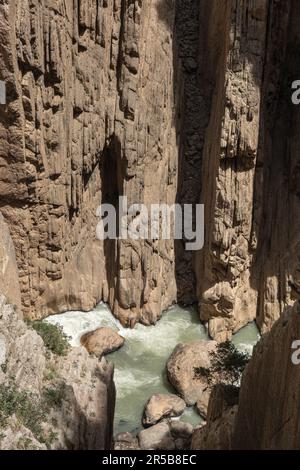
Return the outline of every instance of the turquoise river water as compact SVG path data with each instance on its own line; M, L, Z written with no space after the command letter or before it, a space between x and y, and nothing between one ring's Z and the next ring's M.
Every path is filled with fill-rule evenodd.
M108 326L119 332L125 339L125 344L121 349L107 356L107 360L115 364L115 373L114 377L117 393L114 434L126 431L137 432L141 427L141 419L145 403L153 394L160 393L173 392L166 376L166 363L175 346L179 343L186 343L201 339L209 340L204 326L200 324L198 315L195 309L175 306L164 312L160 321L154 326L147 327L139 324L133 329L125 329L116 319L105 304L101 303L92 312L69 312L48 317L46 321L60 325L70 339L70 343L74 346L79 346L82 334L103 326ZM255 323L251 323L234 335L233 341L238 348L252 352L253 347L260 337ZM181 419L195 425L201 423L201 418L193 407L187 408Z

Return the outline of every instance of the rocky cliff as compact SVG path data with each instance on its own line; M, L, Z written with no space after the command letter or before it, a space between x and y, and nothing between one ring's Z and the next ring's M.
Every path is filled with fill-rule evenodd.
M138 321L148 324L155 322L163 310L176 300L186 304L198 301L201 320L207 323L212 337L222 340L255 317L263 332L268 330L286 306L299 298L299 259L295 255L299 242L299 201L298 108L290 103L291 84L300 74L298 18L300 11L297 0L254 0L250 2L233 0L58 0L4 0L0 6L0 78L7 84L7 105L0 108L0 208L10 227L18 260L23 311L27 317L36 318L70 309L88 310L101 299L106 300L123 324L132 326ZM185 241L159 240L112 240L101 242L95 238L96 210L101 203L110 202L117 208L120 195L127 196L129 203L205 203L205 247L198 253L185 251Z
M300 305L298 301L293 307L288 307L272 328L270 332L266 333L254 349L254 353L243 375L240 391L224 385L217 385L211 394L206 425L194 431L192 439L191 448L195 450L207 449L216 450L299 450L300 439L299 422L300 379L299 356L300 312Z
M0 273L4 275L4 281L0 278L0 426L0 449L17 449L22 450L33 449L88 449L93 450L110 449L112 445L115 392L113 380L113 366L104 359L91 358L84 348L71 348L62 354L58 350L54 353L45 345L41 336L23 321L17 307L10 304L2 293L11 294L16 301L20 298L20 291L17 287L17 269L12 242L6 224L0 219L1 234L0 239Z
M294 341L300 338L300 306L298 302L294 306L287 309L271 330L260 342L255 348L253 356L243 376L240 395L238 411L235 424L233 438L233 449L255 449L298 450L300 443L299 418L300 383L299 348L295 347Z
M26 315L36 318L67 309L91 309L101 298L109 302L115 313L126 324L134 324L138 319L151 324L176 297L173 248L173 242L142 243L127 241L102 243L96 240L96 209L101 203L110 202L117 205L119 196L127 195L128 203L174 201L176 192L177 138L175 130L174 79L172 29L169 24L173 16L168 1L159 8L158 2L89 0L47 1L30 0L26 2L6 0L0 5L1 42L0 59L1 79L7 83L7 105L0 115L1 141L0 207L10 226L16 249L19 266L23 308Z
M297 125L299 110L291 103L291 83L299 74L299 33L296 26L300 11L298 1L272 1L260 0L251 2L221 2L229 8L227 20L224 74L213 103L210 121L206 135L206 144L203 155L203 199L206 205L206 246L197 258L198 292L201 319L208 321L211 335L224 340L231 331L235 331L248 320L255 318L263 332L267 331L279 316L286 305L294 302L299 296L299 259L295 254L299 240L299 198L297 194L299 157L296 150L298 141Z
M41 337L18 317L14 307L8 304L4 296L0 295L0 422L1 428L0 449L44 449L99 450L110 449L112 445L115 392L113 380L113 366L108 364L104 358L100 361L95 358L91 358L84 348L73 348L64 356L56 355L47 350Z

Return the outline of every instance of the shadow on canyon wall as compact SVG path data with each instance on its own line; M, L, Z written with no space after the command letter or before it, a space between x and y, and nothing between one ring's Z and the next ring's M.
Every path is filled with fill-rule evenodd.
M161 0L157 5L159 19L166 24L168 28L173 29L174 96L175 98L174 125L176 129L177 143L179 151L177 191L176 202L182 206L186 204L195 204L200 202L201 186L202 155L204 140L204 130L208 123L208 110L199 78L199 68L200 48L199 33L200 21L198 0L187 1L183 0ZM195 303L197 299L196 292L196 279L194 267L194 252L185 250L186 240L175 240L175 260L176 270L177 300L179 304L187 305Z
M259 294L257 316L259 326L270 326L265 315L265 300L272 301L272 292L268 292L268 281L276 276L278 285L277 297L279 312L282 313L289 298L294 300L300 297L300 257L296 254L299 250L300 210L299 188L300 184L300 159L299 155L300 135L300 108L291 102L291 83L300 78L300 34L298 25L300 20L300 3L294 0L286 1L282 0L276 4L270 0L270 18L268 28L266 60L263 79L259 144L255 180L255 208L253 225L259 227L254 276L257 280L257 286ZM278 24L282 28L276 31Z
M290 97L290 83L300 78L300 34L297 25L300 19L300 4L295 0L275 2L268 0L268 19L263 69L254 57L255 53L247 49L247 36L243 52L251 65L255 84L261 91L259 138L255 167L252 236L256 238L256 245L249 244L249 252L255 256L250 269L250 284L259 294L257 313L259 327L264 323L264 309L266 284L269 278L277 277L279 286L277 295L280 306L286 299L286 284L291 264L295 263L294 272L300 273L300 259L292 263L291 259L299 230L299 214L300 160L297 150L299 122L299 108L292 105ZM179 304L190 304L197 301L205 275L205 263L211 252L213 241L213 226L218 168L231 169L235 172L247 172L251 167L248 160L237 156L220 160L220 144L213 142L209 120L213 117L216 94L225 92L226 46L222 44L222 38L215 36L217 43L210 43L209 30L210 17L215 14L215 23L226 23L226 14L220 14L220 3L203 0L161 0L157 6L159 17L169 28L173 28L173 46L175 113L175 122L179 151L177 202L181 204L195 204L200 202L210 205L206 208L205 233L205 247L201 254L185 251L185 241L177 241L175 246L176 276ZM293 296L299 298L299 275L293 284L289 284ZM229 17L229 30L223 30L225 44L233 30L232 17ZM219 118L220 129L215 129L215 139L221 138L222 113ZM229 279L229 273L214 273L220 281ZM173 8L175 17L173 22L170 12ZM221 113L225 108L225 93ZM208 156L216 162L205 161ZM232 8L231 1L224 8Z

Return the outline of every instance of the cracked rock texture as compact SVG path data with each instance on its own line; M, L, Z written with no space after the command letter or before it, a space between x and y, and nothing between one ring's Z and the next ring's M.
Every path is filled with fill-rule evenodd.
M65 356L58 356L45 348L42 338L24 322L16 307L10 304L2 292L8 293L9 283L14 286L11 292L16 300L21 298L17 283L18 271L12 241L8 230L0 216L0 254L0 272L6 275L0 278L0 426L1 430L0 449L58 449L90 449L98 450L111 448L112 444L115 397L115 388L113 380L113 366L104 359L91 358L84 347L70 349ZM26 394L26 400L17 397L22 393ZM28 402L31 403L32 408L28 408ZM35 417L38 412L40 418Z
M299 110L291 101L291 83L300 77L299 32L300 6L296 0L79 0L2 0L0 7L0 78L7 84L7 105L0 107L0 208L12 232L19 268L23 311L26 316L36 318L71 309L89 310L100 300L107 301L123 325L132 326L137 322L155 323L163 310L177 300L185 304L198 302L200 318L208 325L210 335L219 341L230 338L231 334L256 317L262 332L268 331L286 306L299 299L299 151ZM96 210L100 203L112 203L118 209L118 197L124 195L129 203L205 203L205 246L200 252L185 251L185 240L110 240L103 243L96 239Z
M174 249L172 241L145 242L129 241L102 243L96 239L96 209L102 203L118 204L118 196L127 195L128 203L173 202L175 198L177 146L174 122L175 117L172 31L169 26L174 14L169 2L161 9L167 21L160 20L156 1L108 0L31 0L25 1L4 0L0 6L0 72L7 85L7 106L0 109L0 204L3 215L10 226L15 245L19 267L24 315L35 318L70 309L90 310L101 298L109 302L116 315L124 324L132 325L138 320L152 324L176 298L174 267Z
M299 363L300 305L298 301L293 307L287 307L270 331L264 335L254 349L252 357L243 374L240 391L220 384L214 388L210 397L207 420L207 424L194 430L191 446L193 450L209 449L214 450L297 450L300 442L299 419L300 382Z
M17 315L13 306L7 304L4 296L0 295L0 386L9 386L12 382L19 393L24 391L42 412L45 406L41 427L42 431L37 431L21 417L14 414L8 418L4 425L1 420L1 432L0 449L21 449L26 445L25 449L46 449L45 442L50 449L95 450L110 449L112 444L114 407L115 401L115 389L113 381L113 366L108 364L104 358L100 361L90 357L84 348L72 348L66 356L56 356L45 349L43 341L39 335L25 324ZM55 401L46 406L43 402L43 398L47 390L51 390ZM7 405L1 395L2 402L1 406ZM23 405L23 413L26 413L25 405ZM2 406L0 412L2 420Z
M223 52L224 71L215 87L203 158L203 199L206 209L206 242L204 250L197 256L198 292L201 318L208 323L211 336L219 340L226 339L248 321L255 318L263 332L268 331L285 307L299 298L299 259L298 255L300 211L298 188L299 184L298 176L299 154L296 149L299 142L299 110L291 103L291 83L300 74L299 37L297 22L300 13L299 4L294 1L255 0L251 2L237 1L222 2L228 7L227 15L226 41Z
M21 298L20 291L18 270L16 262L14 245L11 238L9 229L0 211L0 292L6 296L16 307L19 314L21 309Z
M298 302L293 306L287 309L273 327L258 344L255 348L253 356L243 375L241 387L238 412L234 429L233 448L238 449L259 449L294 450L299 449L300 442L299 419L300 379L299 362L299 347L292 347L294 341L300 337L300 306ZM291 360L294 352L297 363Z

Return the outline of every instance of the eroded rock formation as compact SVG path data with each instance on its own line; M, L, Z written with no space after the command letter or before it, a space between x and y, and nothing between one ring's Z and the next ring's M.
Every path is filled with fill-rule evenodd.
M33 319L69 309L88 310L101 299L108 302L117 317L128 327L138 322L153 323L160 317L162 310L177 300L184 303L198 302L201 319L208 324L210 335L218 340L225 339L255 317L262 331L268 331L286 306L299 299L299 259L295 254L299 247L299 201L298 108L291 103L291 84L300 74L298 19L300 15L297 0L255 0L251 2L232 0L98 0L25 0L4 0L0 7L0 78L7 84L7 106L0 109L0 207L12 233L19 265L23 312ZM185 240L108 240L103 243L96 239L96 210L100 203L111 202L117 209L119 196L126 196L129 203L205 203L205 247L198 253L185 251Z
M115 389L113 381L113 366L104 359L91 358L84 348L72 348L63 355L57 354L46 348L42 338L27 324L23 321L16 305L11 305L2 293L11 294L16 302L20 297L20 290L18 286L18 271L12 241L7 227L0 217L0 226L2 230L0 234L0 402L0 424L1 430L0 449L17 449L21 450L34 449L108 449L112 448L113 425L115 401Z
M16 311L21 315L21 298L19 282L19 275L16 262L15 251L8 226L5 222L1 212L0 214L0 291L10 302L16 306Z
M291 102L291 83L300 79L300 3L295 0L78 0L2 0L0 7L0 79L6 82L7 105L0 105L0 208L5 220L0 219L0 289L17 307L16 311L2 300L2 327L7 344L26 338L39 351L37 368L43 373L45 359L42 345L17 314L17 310L32 319L72 309L90 310L100 299L106 301L123 324L132 327L139 321L147 325L156 322L163 310L176 301L186 304L198 302L200 319L207 324L210 336L219 341L227 339L242 326L255 318L263 334L268 331L286 308L299 299L300 286L299 119L299 108ZM186 240L107 240L103 242L96 239L97 207L102 203L112 203L118 210L119 196L127 196L128 203L205 204L205 246L197 253L185 250ZM290 412L289 404L274 423L269 415L247 424L259 437L262 446L287 446L286 435L296 431ZM296 313L278 322L273 333L287 347L292 334L284 336ZM243 427L249 412L242 398L254 384L249 378L251 365L245 376L238 419ZM25 379L30 376L22 360L17 373ZM77 442L74 446L103 446L103 437L97 443ZM273 336L269 336L258 348L271 348ZM171 435L169 427L159 424L162 434ZM261 365L257 351L251 363ZM19 273L12 262L15 248ZM10 332L4 322L16 322ZM21 351L15 350L10 360L14 361ZM92 369L107 366L90 362ZM277 374L273 389L280 388ZM14 247L8 236L8 229L12 234ZM284 362L288 375L291 366ZM289 446L297 447L294 439Z
M125 324L132 325L139 320L152 324L176 298L173 241L147 242L113 241L103 244L96 239L96 210L102 201L117 204L119 195L127 195L129 204L143 202L174 202L176 192L177 139L174 124L175 118L172 26L174 12L167 1L158 11L159 2L122 0L114 1L99 0L21 1L6 0L0 4L1 43L0 48L0 78L7 83L7 106L1 108L0 119L1 157L0 166L0 205L3 214L10 226L16 249L20 274L23 308L26 315L35 318L69 309L91 309L101 298L109 302L115 313Z
M46 350L43 341L39 335L25 324L18 316L14 307L6 303L5 299L1 294L0 299L0 356L1 432L0 449L43 449L47 447L53 449L110 449L112 445L115 394L113 380L113 368L103 358L101 362L95 358L91 358L83 348L72 348L66 357L57 356ZM15 412L6 417L5 411L13 402ZM30 411L29 404L34 408Z
M210 398L206 425L194 431L191 445L192 449L233 450L299 450L300 440L299 422L300 378L299 352L300 318L300 306L298 301L293 307L288 307L272 328L270 332L266 333L254 349L253 355L243 374L240 391L231 387L219 385L214 388Z
M299 297L298 279L299 259L295 254L299 240L299 199L297 195L299 156L296 150L299 137L297 130L298 110L291 102L291 83L299 74L299 33L296 25L299 18L299 3L293 2L258 0L251 2L222 2L229 10L223 21L227 18L226 41L224 48L224 73L216 87L203 157L203 189L202 196L206 209L206 246L199 256L196 264L201 318L209 323L210 334L217 339L225 339L249 320L256 318L262 331L267 331L278 317L285 306Z
M300 338L300 306L298 301L294 307L288 308L270 331L255 347L253 356L243 375L237 416L234 430L233 447L237 449L261 449L294 450L299 449L300 443L299 417L300 384L299 349L293 347L293 342ZM292 360L292 353L296 353L296 362Z

